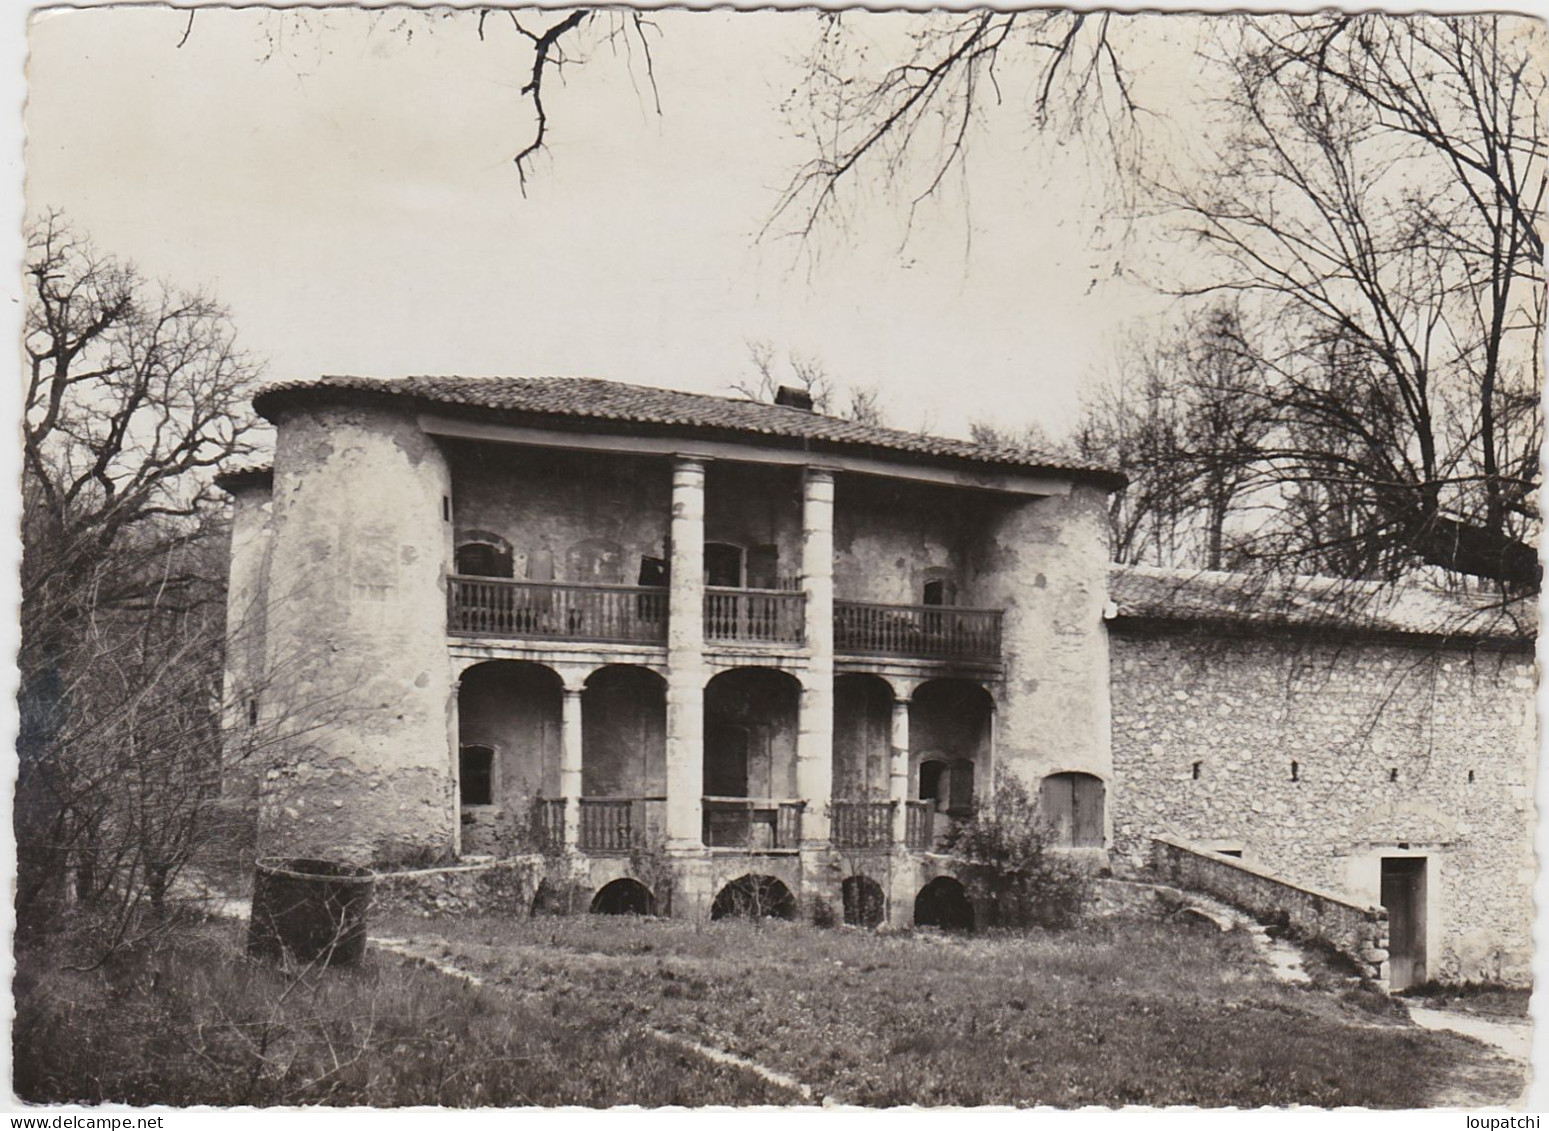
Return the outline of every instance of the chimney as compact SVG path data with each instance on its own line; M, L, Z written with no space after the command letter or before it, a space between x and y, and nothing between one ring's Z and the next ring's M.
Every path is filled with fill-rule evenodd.
M774 400L774 404L813 412L813 399L809 390L783 385L778 387Z

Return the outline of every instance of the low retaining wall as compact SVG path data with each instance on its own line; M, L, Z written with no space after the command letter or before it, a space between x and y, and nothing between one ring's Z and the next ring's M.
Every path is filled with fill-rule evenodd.
M488 913L526 915L530 913L537 888L544 876L547 862L540 856L494 860L486 863L407 871L377 873L373 910L403 911L426 916Z
M1342 896L1284 880L1263 869L1171 837L1155 836L1151 842L1151 867L1158 877L1177 887L1205 892L1263 920L1282 922L1303 937L1323 941L1354 961L1369 978L1386 983L1388 932L1387 912L1382 907L1358 904Z

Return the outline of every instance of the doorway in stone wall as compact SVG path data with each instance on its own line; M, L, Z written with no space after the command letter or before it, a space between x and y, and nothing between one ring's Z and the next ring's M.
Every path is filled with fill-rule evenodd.
M1389 940L1390 990L1399 991L1426 981L1426 943L1427 861L1418 857L1384 857L1381 862L1381 902L1389 915Z

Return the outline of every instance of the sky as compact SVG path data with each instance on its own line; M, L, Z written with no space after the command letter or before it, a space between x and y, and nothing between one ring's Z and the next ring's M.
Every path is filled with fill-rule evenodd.
M584 375L720 394L751 375L750 340L818 361L839 384L879 388L891 424L960 435L980 419L1013 429L1035 420L1057 435L1075 419L1082 387L1111 363L1116 340L1166 313L1167 302L1123 274L1144 248L1125 243L1103 211L1102 176L1082 147L1035 133L1015 80L972 151L968 175L913 215L873 180L860 184L846 223L805 241L759 236L784 182L809 152L780 109L818 27L813 12L661 12L651 46L662 111L656 115L637 49L632 60L600 45L546 88L551 134L523 193L511 157L529 135L530 113L517 92L531 53L510 27L491 20L481 43L471 13L446 21L406 12L200 10L181 48L187 13L155 6L39 12L29 30L26 208L59 208L103 250L135 261L146 275L215 291L273 380L340 374ZM1147 37L1161 44L1141 81L1162 119L1187 114L1193 19L1168 16ZM850 12L850 28L886 50L900 18Z

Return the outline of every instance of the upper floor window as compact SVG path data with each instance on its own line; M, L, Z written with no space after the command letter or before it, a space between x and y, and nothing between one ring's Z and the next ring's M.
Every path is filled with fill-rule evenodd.
M461 537L455 552L455 572L461 575L472 576L509 578L513 576L513 558L509 543L495 535L478 532L472 532Z
M957 604L958 594L956 581L942 570L932 569L927 572L923 588L922 605L948 606Z
M730 543L706 542L704 546L704 560L705 584L714 587L739 588L743 586L743 576L744 552L742 547Z

